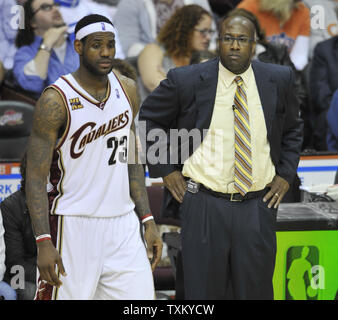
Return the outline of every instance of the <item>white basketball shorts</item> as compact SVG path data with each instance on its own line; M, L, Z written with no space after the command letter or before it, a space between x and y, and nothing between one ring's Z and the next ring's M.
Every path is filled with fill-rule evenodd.
M122 300L151 300L155 298L154 282L150 264L146 253L146 249L141 237L139 220L134 211L125 215L111 218L96 218L81 216L57 216L57 235L55 242L56 247L61 255L67 276L59 275L62 285L59 289L38 281L38 286L36 300L48 300L52 299L63 300L117 299ZM51 233L53 229L51 224Z

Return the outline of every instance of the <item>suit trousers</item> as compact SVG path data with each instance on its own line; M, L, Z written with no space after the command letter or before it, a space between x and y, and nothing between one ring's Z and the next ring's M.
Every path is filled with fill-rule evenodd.
M182 244L182 254L184 275L185 299L205 300L242 299L254 300L262 299L273 300L273 288L272 281L275 264L276 250L276 223L277 209L269 209L260 197L240 202L233 202L202 191L195 193L186 192L180 208Z

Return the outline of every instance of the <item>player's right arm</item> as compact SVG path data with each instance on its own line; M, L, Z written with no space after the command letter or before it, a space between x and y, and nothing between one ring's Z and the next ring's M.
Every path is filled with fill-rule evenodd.
M36 105L34 115L33 126L28 145L27 154L26 183L26 194L27 202L35 235L37 236L50 233L48 213L49 209L47 193L46 189L47 179L50 169L54 149L60 129L64 126L67 120L67 116L65 106L60 94L53 89L47 89L41 96ZM37 263L41 278L50 284L58 287L62 284L55 272L55 264L57 264L61 273L65 274L61 258L56 249L50 240L46 240L38 243L38 252Z

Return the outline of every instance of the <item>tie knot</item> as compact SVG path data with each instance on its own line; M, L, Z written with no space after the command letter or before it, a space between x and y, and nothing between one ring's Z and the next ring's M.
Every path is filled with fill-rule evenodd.
M242 80L241 76L236 76L235 81L237 85L237 86L241 86L243 83L243 78Z

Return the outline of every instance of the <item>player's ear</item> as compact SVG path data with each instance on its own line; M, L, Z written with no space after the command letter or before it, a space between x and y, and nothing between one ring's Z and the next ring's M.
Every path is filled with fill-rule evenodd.
M84 46L83 42L81 40L75 39L74 44L74 48L77 53L81 56L83 54Z

